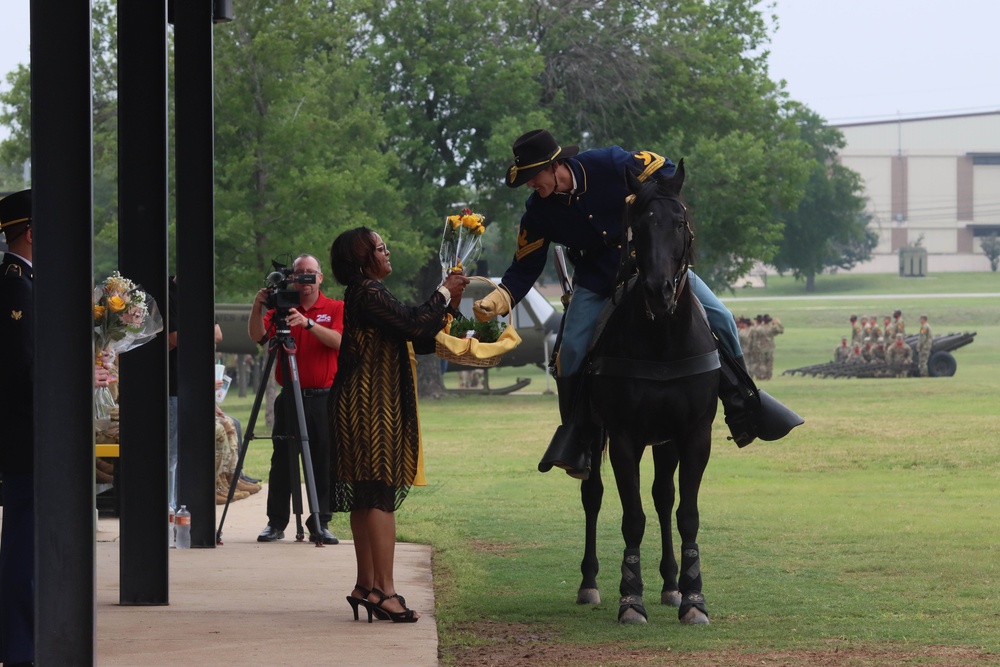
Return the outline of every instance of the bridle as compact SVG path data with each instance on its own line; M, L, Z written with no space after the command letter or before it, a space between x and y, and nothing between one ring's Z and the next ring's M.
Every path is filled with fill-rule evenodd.
M664 200L676 203L683 212L683 221L685 228L685 233L680 256L680 265L670 281L672 291L670 301L667 305L667 311L671 316L677 308L679 296L686 286L694 237L686 205L675 195L655 195L646 200L647 210L652 203L658 200ZM635 238L635 222L637 218L636 213L633 208L636 198L630 195L626 204L625 247L629 247L629 243ZM647 293L643 289L643 297L647 318L651 320L655 320L655 314L649 305ZM636 263L636 274L641 279L641 269ZM635 254L636 250L632 249L628 252Z

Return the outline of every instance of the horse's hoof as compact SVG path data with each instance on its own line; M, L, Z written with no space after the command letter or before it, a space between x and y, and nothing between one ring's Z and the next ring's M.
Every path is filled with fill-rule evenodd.
M661 604L676 608L679 608L681 603L682 597L678 590L661 591Z
M680 622L683 624L694 625L705 625L710 624L708 616L700 610L694 607L692 607L685 615L680 618Z
M623 611L619 617L619 623L623 624L634 625L647 624L647 618L643 615L634 609L630 608Z
M647 624L647 614L643 604L642 595L629 594L621 597L619 603L618 620L620 624Z
M599 590L596 588L582 588L578 590L577 604L585 605L584 604L596 605L600 604L601 600Z

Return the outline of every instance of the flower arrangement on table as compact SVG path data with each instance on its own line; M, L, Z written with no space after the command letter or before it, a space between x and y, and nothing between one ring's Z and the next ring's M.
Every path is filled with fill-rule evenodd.
M479 256L482 250L482 236L485 231L484 221L485 217L466 208L462 210L461 214L449 216L445 219L439 256L444 273L460 272L465 270L467 264L475 261Z
M94 332L96 363L107 368L114 365L118 355L145 344L163 329L163 321L157 309L155 300L132 281L115 272L94 289ZM112 412L117 406L112 393L108 387L96 387L94 401L95 417L100 423L109 420ZM112 381L118 380L113 374Z

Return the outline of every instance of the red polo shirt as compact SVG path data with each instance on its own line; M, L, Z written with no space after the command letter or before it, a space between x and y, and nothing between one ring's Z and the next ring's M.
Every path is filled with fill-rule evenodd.
M326 346L311 332L300 326L293 326L290 333L296 344L296 356L301 388L319 389L331 387L337 370L339 350ZM320 293L316 303L308 310L296 309L306 317L314 320L317 327L327 327L343 333L343 323L344 305L343 301L331 299ZM273 308L264 315L264 325L270 339L275 333L272 327ZM280 364L276 363L275 377L279 385L283 385L283 372Z

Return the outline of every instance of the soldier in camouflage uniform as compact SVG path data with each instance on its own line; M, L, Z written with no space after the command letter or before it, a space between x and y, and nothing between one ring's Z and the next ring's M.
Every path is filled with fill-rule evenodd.
M848 343L848 339L845 335L841 340L841 344L834 349L834 363L845 363L851 354L851 349Z
M850 317L851 327L850 342L853 348L854 343L862 343L862 330L861 325L858 324L858 316L852 314Z
M912 358L912 348L905 342L903 334L896 334L894 342L886 351L886 362L889 367L897 378L907 377Z
M920 315L920 322L921 326L918 336L918 348L920 377L926 377L929 375L928 368L928 362L931 352L933 341L933 335L929 324L927 315Z
M772 319L767 313L763 317L763 323L757 327L761 329L759 336L759 343L757 352L761 371L761 379L766 380L772 379L773 371L774 356L775 344L774 340L775 336L783 334L784 330L783 326L777 318Z
M887 315L883 317L883 337L887 344L891 345L894 339L895 333L891 320L891 316Z
M904 322L901 311L901 310L894 310L893 316L894 320L893 325L893 334L905 334L905 327Z

